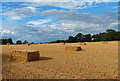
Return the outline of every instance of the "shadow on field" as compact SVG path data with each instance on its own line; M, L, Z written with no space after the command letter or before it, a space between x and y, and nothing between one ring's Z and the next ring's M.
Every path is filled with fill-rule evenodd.
M14 60L10 60L10 56L5 54L6 55L2 55L2 64L10 63L11 62L16 62ZM51 60L53 58L47 57L39 57L39 59L38 60L28 61L30 62L43 60Z
M7 63L10 56L8 55L4 55L6 54L2 55L2 64L6 63L6 61Z
M87 51L84 49L82 49L82 51Z
M40 57L39 60L51 60L53 58L47 57Z
M39 57L39 59L37 60L32 60L27 62L30 62L38 61L45 60L51 60L53 58L47 57Z

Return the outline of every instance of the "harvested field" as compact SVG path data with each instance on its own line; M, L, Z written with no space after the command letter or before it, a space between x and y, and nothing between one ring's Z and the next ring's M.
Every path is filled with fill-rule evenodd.
M3 79L117 79L118 77L118 42L116 41L112 41L114 42L109 42L109 44L102 44L102 42L87 42L87 45L79 45L79 43L66 43L66 45L54 44L42 44L26 46L27 45L9 45L11 46L2 45L2 59L3 57L2 66L2 75ZM10 52L15 50L38 50L40 53L40 58L38 61L26 62L12 62L8 60L10 55ZM84 50L82 51L75 52L73 51L65 51L64 47L68 45L72 45L79 46Z

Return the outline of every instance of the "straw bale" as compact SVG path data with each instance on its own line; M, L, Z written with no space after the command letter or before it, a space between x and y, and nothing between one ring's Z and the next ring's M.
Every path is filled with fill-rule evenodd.
M101 43L103 44L107 44L109 43L105 41L103 42Z
M72 51L81 51L83 49L79 46L65 46L65 50Z
M10 43L7 43L7 45L10 45Z
M11 53L10 60L14 61L27 62L32 61L39 60L40 54L39 56L39 51L29 50L15 50L17 51L12 51Z
M30 46L30 44L28 43L24 44Z
M81 45L88 45L85 43L78 43Z
M65 45L65 42L60 42L61 45Z

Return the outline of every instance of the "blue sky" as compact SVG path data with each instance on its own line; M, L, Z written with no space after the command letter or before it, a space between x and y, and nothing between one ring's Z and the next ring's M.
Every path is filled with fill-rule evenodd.
M29 42L33 42L32 41L37 43L40 42L44 42L56 40L61 39L67 39L69 35L74 36L80 32L84 34L88 34L89 33L93 34L103 32L107 29L109 28L117 30L118 20L118 2L98 2L100 3L92 2L94 3L86 2L42 2L2 2L2 28L0 31L2 35L2 38L7 38L11 37L15 40L14 41L21 39L19 40L23 40L21 41L28 40Z

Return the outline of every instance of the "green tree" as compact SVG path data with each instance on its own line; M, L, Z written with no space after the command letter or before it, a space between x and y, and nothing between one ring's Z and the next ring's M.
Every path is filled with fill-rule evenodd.
M99 40L102 41L107 41L107 33L99 33Z
M77 40L76 37L69 36L68 41L69 43L73 43L78 41Z
M26 40L22 43L25 44L30 43Z
M117 32L115 38L116 36L115 40L120 40L120 32L119 31Z
M32 44L34 44L34 42L29 43Z
M16 43L17 44L22 44L22 41L21 40L17 40Z
M2 39L2 44L5 44L3 45L7 44L7 39Z
M77 40L77 42L81 42L83 37L83 34L81 33L79 33L75 36Z
M111 29L108 29L106 30L107 34L107 40L111 41L116 39L116 35L117 35L115 30Z
M111 33L116 32L115 30L111 29L107 29L106 31L107 33Z
M99 34L95 34L92 36L93 40L94 41L100 41L100 39Z
M2 45L2 39L0 39L0 45Z
M8 38L7 41L7 43L13 44L12 38Z
M91 42L92 38L91 34L85 34L87 35L83 35L83 37L82 41L85 42Z

